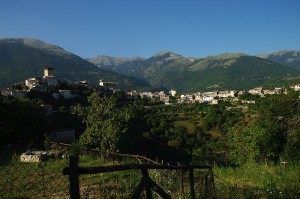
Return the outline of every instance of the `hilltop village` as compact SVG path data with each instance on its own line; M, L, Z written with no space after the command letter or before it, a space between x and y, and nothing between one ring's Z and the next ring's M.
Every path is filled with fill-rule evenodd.
M107 154L129 154L141 163L136 157L144 157L162 164L208 164L213 166L217 177L220 173L218 169L231 168L230 172L236 171L241 167L244 176L245 168L256 168L248 172L251 177L256 171L260 176L270 170L275 171L274 178L287 180L286 176L290 172L299 171L298 163L300 159L299 150L299 99L300 83L290 87L267 90L260 87L242 91L235 90L202 92L179 94L174 90L154 92L146 91L142 92L134 91L126 92L119 90L117 83L100 80L97 86L93 86L86 80L77 82L56 78L54 68L45 67L43 77L31 77L9 88L1 90L0 105L1 126L0 131L0 142L4 152L8 151L7 162L14 158L13 164L30 166L29 162L46 162L37 165L55 165L61 175L63 167L57 164L65 164L69 153L80 153L82 163L93 165L98 164L107 164L109 160ZM53 169L45 171L37 172L37 166L33 166L31 175L35 177L37 173L52 173ZM128 164L129 160L120 158L120 164ZM281 170L279 166L282 162L289 165ZM16 149L20 149L20 159L15 154ZM254 178L250 184L255 184L260 179ZM119 157L112 158L112 163L119 161ZM86 156L88 149L93 149L90 154ZM9 179L10 175L6 175L3 179ZM299 182L294 189L298 191ZM25 176L23 182L28 182ZM281 187L281 184L275 186Z
M178 95L176 90L152 92L148 91L136 91L124 92L118 89L117 88L117 83L100 80L98 86L91 86L88 80L76 81L76 82L55 77L54 72L54 68L50 67L46 67L44 70L44 75L41 77L31 77L20 83L14 85L10 88L5 88L1 89L1 95L8 97L26 97L31 92L46 93L51 94L52 98L56 100L62 98L67 100L75 98L79 96L72 92L72 88L79 88L77 87L92 89L98 92L107 93L114 93L121 92L126 99L130 100L142 98L145 99L154 99L168 105L176 103L202 103L217 104L221 101L228 101L232 102L239 101L239 96L246 94L250 94L259 97L264 97L267 95L281 94L282 93L286 94L288 89L296 91L300 91L300 84L293 85L287 88L281 87L275 87L274 90L269 90L258 87L245 91L230 90L218 91L219 90L213 91L203 92L187 93ZM241 100L241 103L253 104L256 100Z

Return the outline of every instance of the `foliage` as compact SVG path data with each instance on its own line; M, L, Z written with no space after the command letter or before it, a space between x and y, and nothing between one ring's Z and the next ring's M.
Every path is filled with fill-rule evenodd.
M69 186L68 177L62 174L62 168L68 166L67 160L48 160L47 162L33 163L27 163L19 162L19 156L17 156L16 160L6 164L0 165L0 198L50 198L54 197L61 198L68 198L68 188Z
M107 81L119 82L119 89L128 89L147 88L147 84L145 82L116 73L104 70L83 59L64 50L56 46L51 45L38 40L28 41L30 39L0 39L0 68L1 72L0 77L0 87L8 86L31 77L42 76L43 68L47 66L55 67L55 73L57 77L73 81L88 80L94 85L98 84L99 79L104 79ZM46 48L41 48L41 46L49 46Z
M4 99L0 100L0 138L1 142L6 143L12 143L17 142L28 143L33 141L37 142L42 139L43 135L45 132L45 127L46 125L44 119L44 110L40 106L40 101L36 100L31 100L24 98L12 98L10 99Z
M74 109L74 113L83 118L83 122L86 126L85 132L81 135L80 140L83 145L90 147L97 147L103 150L113 151L117 151L119 146L119 142L121 135L125 133L128 127L128 123L131 119L133 117L133 113L131 108L127 106L119 106L117 100L114 96L108 96L100 97L97 93L93 93L88 97L88 101L92 105L88 107L82 107L81 105L77 105Z
M204 130L208 131L214 129L218 129L223 133L225 134L228 130L231 127L242 118L243 114L239 109L235 109L227 110L225 104L220 103L222 104L220 104L216 106L209 106L204 109L205 113L205 115L203 119L204 125L203 124Z
M240 164L249 161L255 161L264 160L265 158L270 159L274 159L276 155L275 153L276 149L269 144L274 144L269 141L272 139L272 134L266 129L261 127L255 123L252 123L244 128L241 132L233 131L233 139L231 140L232 148L230 152L232 156L233 160Z
M230 131L229 139L231 148L230 152L233 160L239 164L249 161L257 161L270 160L276 162L281 158L287 158L294 161L299 160L299 157L296 151L300 149L297 141L299 137L297 111L299 104L298 93L291 92L286 95L283 94L279 95L275 95L259 99L253 108L256 112L257 116L254 120L246 124L242 127L234 126Z
M123 62L116 62L112 61L108 63L94 59L94 63L100 67L104 67L117 72L130 76L132 76L146 80L154 87L162 87L175 89L179 92L192 92L205 91L214 89L219 90L229 89L244 90L259 86L267 82L273 86L282 86L281 82L271 80L288 76L289 77L295 77L299 74L298 70L273 62L253 56L249 56L244 54L224 54L216 56L212 56L200 59L196 58L192 61L188 58L177 55L171 52L164 52L146 59L134 59ZM105 59L105 57L101 57L100 59Z
M277 164L273 165L247 163L237 168L227 167L219 167L214 170L216 193L216 198L298 198L300 194L299 163L287 163L287 167L284 171L283 165Z
M12 89L21 90L28 90L29 88L30 87L20 84L15 84L11 86Z
M246 92L241 95L239 97L240 100L246 100L247 101L256 100L261 96L257 95L253 95L250 93Z

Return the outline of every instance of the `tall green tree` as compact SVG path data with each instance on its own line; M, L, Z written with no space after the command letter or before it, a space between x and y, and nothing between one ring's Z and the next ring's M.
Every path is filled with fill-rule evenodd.
M80 142L84 145L90 147L95 147L99 148L103 150L112 151L117 151L119 147L118 145L122 134L126 133L130 119L132 118L134 114L130 106L120 106L117 101L116 97L112 96L107 96L101 97L96 93L92 93L88 98L90 105L89 107L84 107L78 104L74 109L74 113L83 118L83 122L86 126L86 130L84 132L80 137Z
M233 128L230 132L231 136L231 156L234 161L239 164L249 161L253 161L257 162L265 159L270 160L277 161L282 151L285 141L282 134L280 129L277 124L271 121L267 124L264 125L266 126L262 126L256 121L243 128L241 132Z
M297 93L293 92L286 95L275 95L259 99L254 108L256 112L255 118L242 129L235 127L230 130L230 136L231 156L238 164L249 160L260 161L265 159L277 162L281 156L282 157L293 159L299 158L297 151L300 149L299 140L300 137L299 132L299 123L297 110L299 97Z

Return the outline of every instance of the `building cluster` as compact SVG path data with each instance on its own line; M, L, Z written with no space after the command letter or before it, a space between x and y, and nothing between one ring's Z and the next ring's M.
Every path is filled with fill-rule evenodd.
M53 87L57 85L59 81L54 75L54 69L50 67L46 67L45 69L44 67L44 76L42 77L37 77L29 78L25 80L25 85L31 90L35 90L43 92L46 92L49 87Z
M128 92L126 94L127 99L136 99L141 98L154 99L159 100L163 102L168 105L169 103L170 105L170 96L174 96L176 95L176 91L172 90L167 94L163 91L155 92L144 91L146 92L138 92L134 91Z
M5 89L1 89L1 95L4 96L20 97L26 97L26 96L29 91L27 90L23 90L8 88L3 88Z
M218 104L219 100L238 101L238 96L247 92L253 95L257 95L263 97L267 95L271 95L283 93L287 93L287 89L281 87L277 87L273 90L269 90L258 87L245 91L228 90L222 91L198 92L193 93L185 94L178 96L176 90L171 90L167 93L163 91L155 92L143 91L145 92L138 92L134 91L128 92L126 94L127 99L134 99L143 98L160 100L167 105L171 103L170 101L177 103L205 103ZM44 75L41 77L35 77L29 78L24 81L23 86L29 88L22 90L7 88L5 89L1 89L1 95L5 96L22 97L26 97L27 93L31 91L46 92L50 93L54 99L58 99L62 98L67 99L72 99L77 96L73 95L71 91L72 90L54 89L57 85L65 84L69 86L79 86L90 87L89 82L85 80L81 81L74 82L56 78L54 75L54 69L51 67L45 67L44 70ZM100 80L99 85L95 89L99 91L106 92L115 92L117 84L115 82L111 82ZM297 84L290 87L292 89L296 91L300 91L300 84ZM242 101L242 103L255 103L255 101Z
M157 99L163 102L168 105L169 103L170 105L170 96L174 97L176 98L174 98L177 103L197 103L195 102L202 103L208 103L217 104L218 102L218 98L234 98L236 93L238 92L234 91L221 91L205 92L201 92L186 94L182 94L182 95L175 97L176 95L176 91L175 90L171 90L167 93L163 92L165 91L155 92L128 92L127 95L130 98L140 98Z
M203 103L218 104L220 100L223 101L239 101L238 97L243 94L247 92L253 95L257 95L261 97L264 97L268 95L280 94L282 93L286 94L288 90L282 87L277 87L273 90L263 89L262 87L259 87L244 91L229 90L221 91L198 92L192 93L182 94L176 97L177 103ZM127 92L128 99L144 98L153 99L157 99L163 101L166 105L170 104L170 96L176 96L176 91L171 89L167 95L164 91L156 92ZM295 84L289 88L295 91L300 91L300 84ZM250 104L255 102L255 100L243 100L240 102Z
M45 69L44 67L44 75L41 77L33 77L26 79L23 83L19 84L22 87L27 89L19 89L7 88L1 89L1 95L5 96L20 97L26 97L29 92L33 91L40 92L44 92L51 93L52 97L57 100L62 97L62 98L67 99L72 99L77 96L73 94L72 95L71 90L57 89L53 89L57 86L62 85L67 85L70 87L79 87L77 86L86 87L90 87L90 83L86 80L80 81L75 82L63 79L60 79L54 76L54 68L50 67L46 67ZM113 92L115 87L116 87L116 83L112 82L105 82L101 80L100 81L97 90L104 91L108 91Z

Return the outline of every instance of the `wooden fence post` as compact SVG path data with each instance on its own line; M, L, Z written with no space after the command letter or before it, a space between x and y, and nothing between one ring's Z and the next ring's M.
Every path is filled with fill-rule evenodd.
M72 156L69 156L69 165L70 173L69 177L70 185L69 190L70 198L73 199L80 199L79 181L78 166L78 161L79 163L78 156L76 155Z
M189 169L189 175L190 185L190 189L191 199L195 199L195 195L194 184L194 178L193 169Z
M145 167L144 169L141 169L144 180L145 179L144 183L145 181L145 186L144 184L146 192L146 197L147 199L151 199L153 198L152 194L151 187L149 180L149 176L148 171Z

